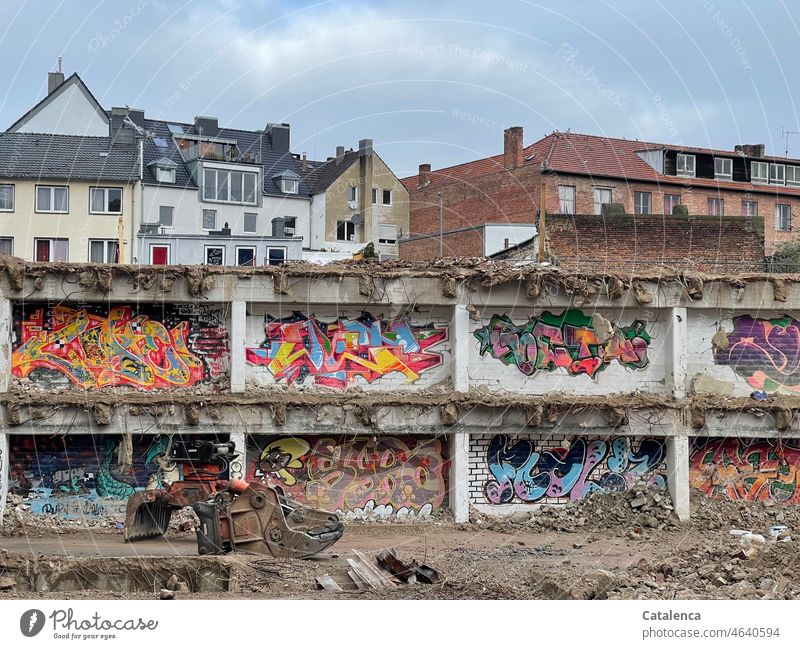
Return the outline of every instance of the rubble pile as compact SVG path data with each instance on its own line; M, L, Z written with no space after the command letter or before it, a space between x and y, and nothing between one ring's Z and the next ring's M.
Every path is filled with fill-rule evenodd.
M0 533L7 535L19 534L24 535L36 535L41 536L48 533L66 534L71 533L81 533L87 530L96 533L121 533L122 522L111 516L104 516L88 519L67 519L58 514L33 513L30 507L20 495L8 494L2 521L0 525Z
M691 493L691 525L696 528L712 530L743 529L764 530L774 524L783 524L800 532L800 508L786 505L774 500L755 502L741 500L733 501L726 499L714 499L706 497L702 492L694 490Z

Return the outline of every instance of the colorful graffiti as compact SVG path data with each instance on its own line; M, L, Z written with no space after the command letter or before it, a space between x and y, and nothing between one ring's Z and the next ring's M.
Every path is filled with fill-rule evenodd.
M735 500L760 501L772 500L788 504L800 504L800 440L724 438L697 438L693 442L690 464L690 485L711 497Z
M337 389L343 389L355 383L358 376L370 383L392 372L399 372L406 376L406 383L416 382L424 371L441 364L442 355L428 350L433 346L447 339L447 328L438 328L433 325L413 326L408 317L385 321L366 312L356 319L340 319L327 323L295 311L293 315L279 319L267 315L265 325L265 339L259 347L246 349L246 359L250 364L266 366L277 381L285 379L289 385L296 383L302 384L310 375L316 384Z
M34 514L55 514L68 519L89 520L107 516L123 521L127 498L138 490L159 488L181 479L185 471L191 470L191 465L180 466L170 456L172 437L164 435L134 437L131 453L124 452L122 435L73 435L54 437L11 435L10 439L9 458L10 492L20 496ZM131 461L126 465L126 457Z
M200 382L214 379L224 374L229 363L227 332L219 312L206 309L187 314L184 304L157 308L112 307L106 310L98 307L72 308L63 306L30 308L20 307L15 319L17 342L12 357L12 374L48 384L67 379L73 385L84 389L125 386L147 389L165 389L191 386Z
M734 331L726 332L729 344L724 348L715 347L714 358L716 364L729 366L753 387L759 390L774 391L782 388L800 393L800 322L788 316L784 316L771 319L760 319L745 315L733 318Z
M581 499L592 493L624 492L637 483L662 488L667 485L661 468L665 458L664 441L648 438L635 443L626 437L618 437L608 441L600 439L590 441L576 437L567 448L556 448L537 451L533 440L521 439L512 443L508 435L496 435L490 441L486 458L491 478L484 483L484 495L490 504L508 504L516 499L526 503L533 503L545 498Z
M488 353L505 364L514 365L523 373L530 376L539 370L552 371L559 367L564 368L572 375L585 374L594 378L614 360L629 368L643 368L648 364L647 350L651 340L643 321L637 320L627 327L612 327L605 336L594 327L592 318L576 308L557 315L547 312L529 319L526 323L517 325L507 316L494 315L487 326L475 330L474 335L480 343L479 351L482 356Z
M446 444L438 438L400 437L378 437L337 438L321 437L251 437L248 442L248 479L264 479L282 488L290 497L315 507L346 513L357 517L424 516L447 505L446 485L448 465Z

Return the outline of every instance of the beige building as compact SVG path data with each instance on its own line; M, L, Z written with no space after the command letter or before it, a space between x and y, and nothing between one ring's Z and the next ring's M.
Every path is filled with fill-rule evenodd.
M316 167L306 178L312 192L310 229L312 249L338 257L355 253L371 242L383 258L394 258L398 256L398 242L409 230L409 205L408 192L388 166L373 150L372 140L361 140L357 152L338 147L335 157Z

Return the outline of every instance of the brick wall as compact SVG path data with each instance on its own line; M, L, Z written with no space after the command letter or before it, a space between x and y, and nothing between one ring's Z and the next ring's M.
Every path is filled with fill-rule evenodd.
M451 257L467 257L482 256L484 249L484 233L483 228L449 232L445 232L442 238L443 244L444 256ZM438 233L430 236L424 236L400 242L400 257L409 260L423 260L438 257L440 252L440 239Z

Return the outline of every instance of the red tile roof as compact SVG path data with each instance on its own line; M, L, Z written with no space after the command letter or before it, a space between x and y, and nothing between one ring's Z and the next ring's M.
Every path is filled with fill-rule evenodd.
M557 131L524 148L524 166L546 164L547 169L562 173L629 180L656 182L662 184L705 187L765 193L800 194L800 188L794 188L729 181L661 175L637 155L637 151L670 149L680 151L703 153L733 157L741 155L737 152L695 147L689 147ZM430 182L425 189L434 188L456 182L461 182L504 171L503 154L429 172ZM401 180L410 192L418 190L419 176L415 175ZM800 163L800 160L788 160L771 156L766 156L758 159Z

